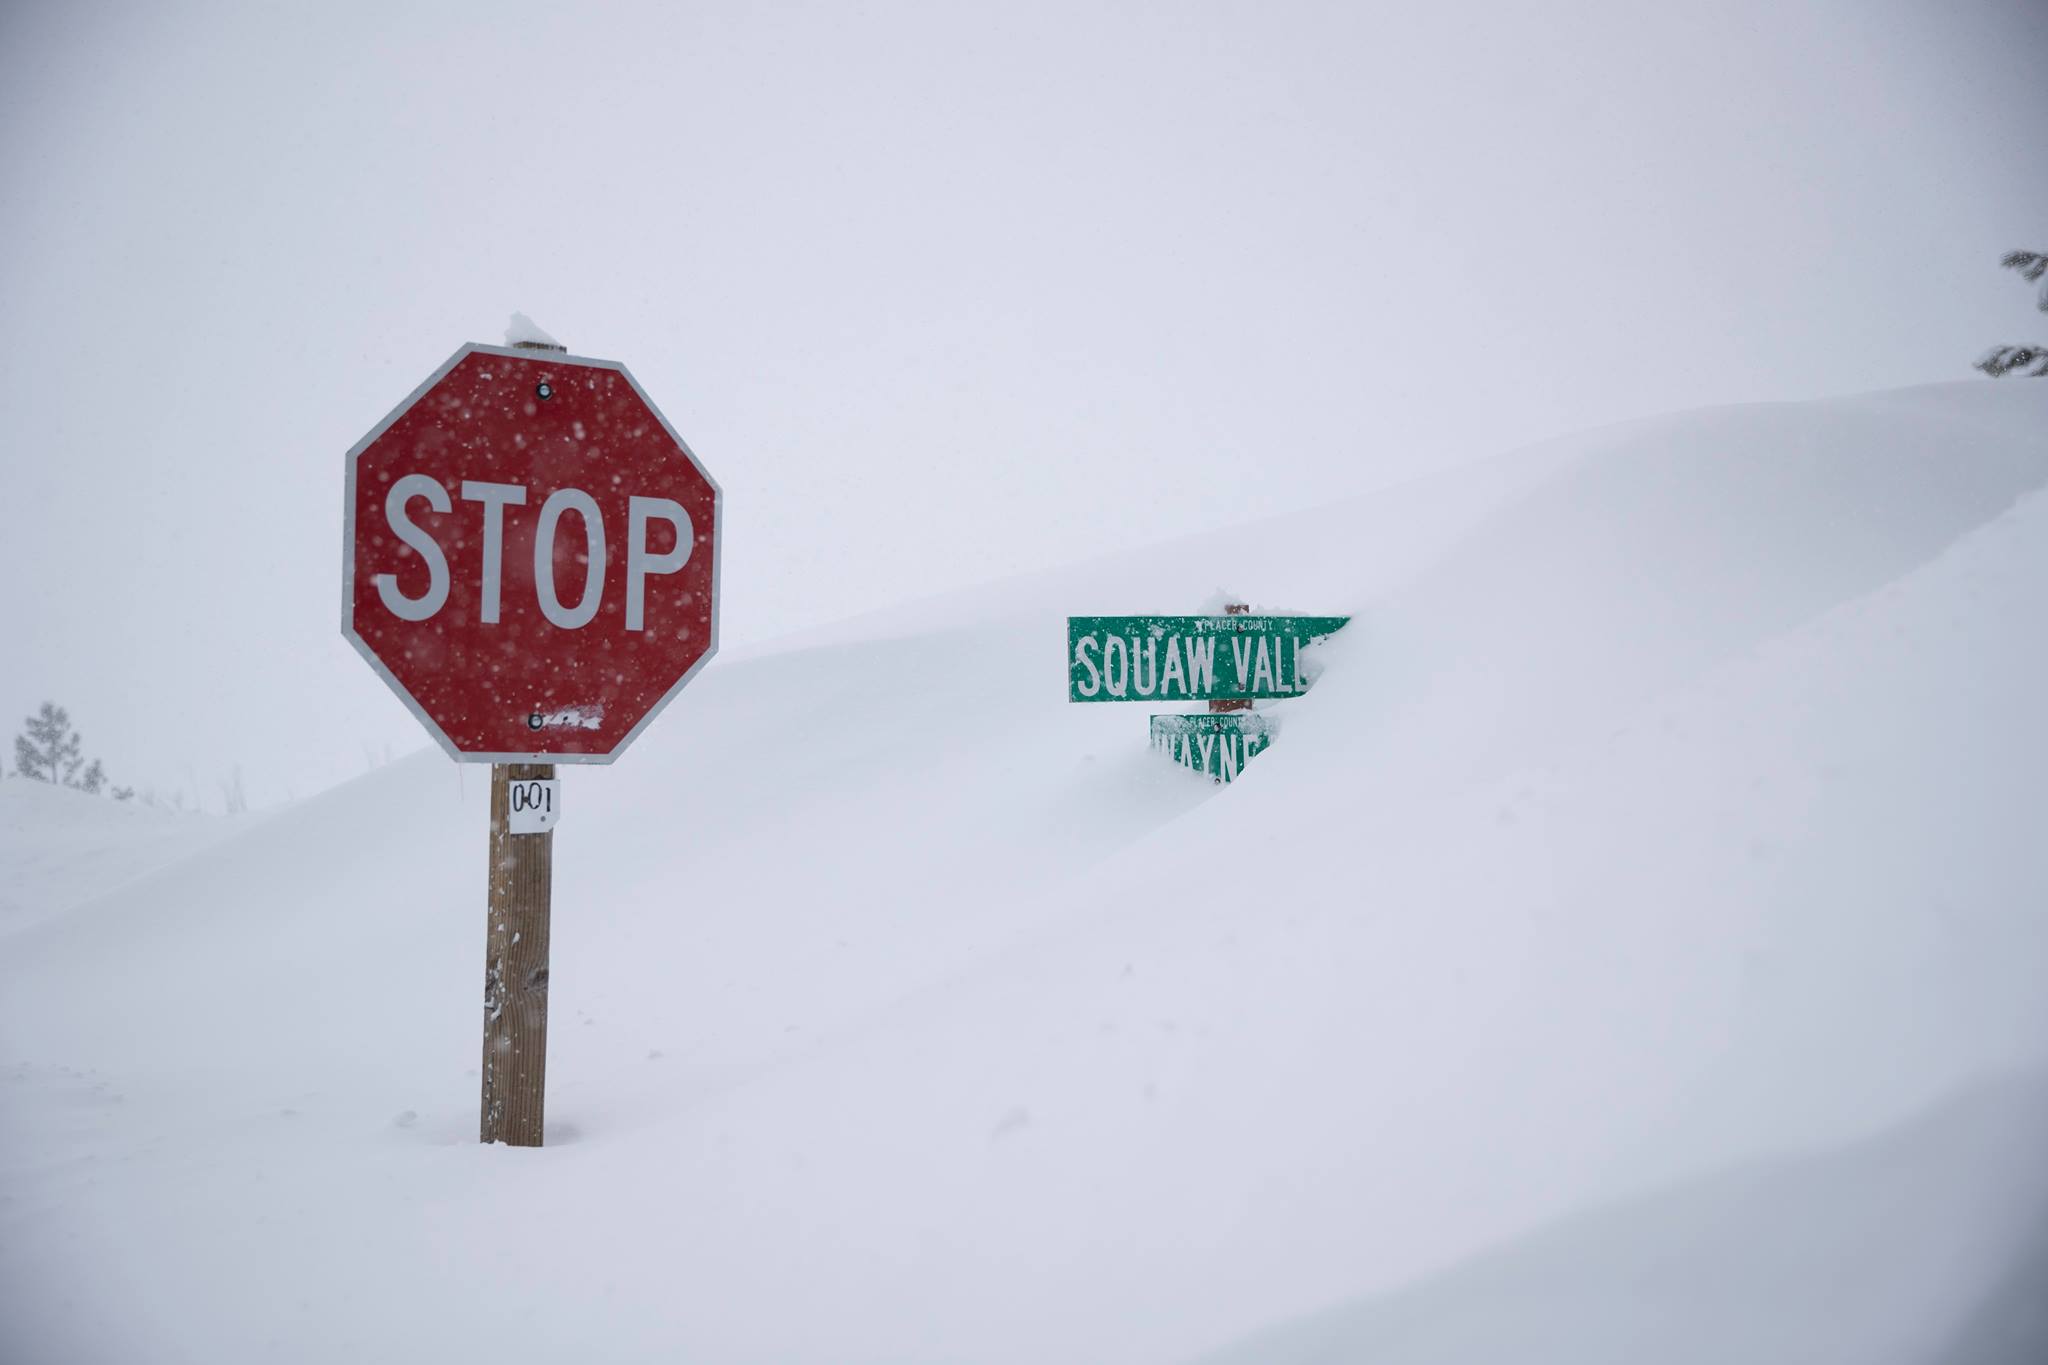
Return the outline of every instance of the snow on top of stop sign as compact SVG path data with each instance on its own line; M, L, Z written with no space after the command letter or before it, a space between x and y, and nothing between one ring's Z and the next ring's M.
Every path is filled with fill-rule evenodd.
M536 344L557 347L564 346L558 340L536 324L532 319L522 312L513 311L504 334L506 346L532 345Z

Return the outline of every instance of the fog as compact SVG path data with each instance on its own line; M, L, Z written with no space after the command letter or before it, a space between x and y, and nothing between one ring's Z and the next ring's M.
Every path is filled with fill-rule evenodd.
M1837 3L1358 6L375 7L8 6L0 17L0 188L8 207L0 302L13 359L0 399L6 526L0 537L0 715L12 721L47 696L65 704L114 779L214 805L237 766L257 804L303 795L426 739L339 633L343 452L463 341L495 341L519 308L582 354L624 360L725 488L725 648L910 597L1361 491L1562 432L1680 408L1962 379L1983 347L2048 331L1998 257L2048 240L2041 132L2048 109L2048 5ZM1217 584L1190 581L1187 602L1073 602L1074 612L1195 608Z

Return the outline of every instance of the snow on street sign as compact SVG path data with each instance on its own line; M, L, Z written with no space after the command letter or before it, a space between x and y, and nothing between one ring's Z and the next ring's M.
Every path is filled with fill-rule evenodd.
M464 346L347 454L343 632L450 754L464 761L605 763L612 761L712 655L717 645L720 490L621 363L475 344Z
M1160 714L1150 717L1151 744L1175 762L1222 783L1233 781L1250 757L1264 751L1271 744L1270 721L1253 710L1222 713Z
M1157 702L1288 698L1307 691L1311 681L1303 666L1304 650L1343 627L1350 618L1229 614L1217 616L1120 616L1067 618L1071 702L1146 701Z

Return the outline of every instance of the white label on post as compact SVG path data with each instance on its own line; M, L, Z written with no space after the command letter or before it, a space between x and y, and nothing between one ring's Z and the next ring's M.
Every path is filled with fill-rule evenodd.
M509 784L509 832L514 835L544 833L550 831L560 819L560 779L555 779L512 780Z

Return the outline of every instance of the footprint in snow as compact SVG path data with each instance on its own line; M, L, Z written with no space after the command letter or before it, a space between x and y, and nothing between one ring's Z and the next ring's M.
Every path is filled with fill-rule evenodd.
M1000 1118L990 1131L990 1141L998 1141L1012 1136L1029 1128L1032 1122L1031 1114L1027 1108L1020 1106L1010 1110Z

